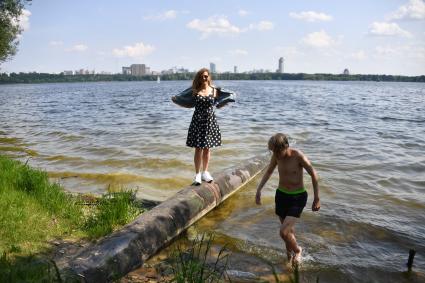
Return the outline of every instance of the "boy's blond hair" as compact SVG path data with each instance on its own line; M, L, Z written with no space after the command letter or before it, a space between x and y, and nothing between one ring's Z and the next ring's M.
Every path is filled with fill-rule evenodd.
M270 138L268 142L268 149L272 151L275 155L277 157L278 157L280 152L281 152L289 147L289 144L288 139L286 135L282 133L277 133Z

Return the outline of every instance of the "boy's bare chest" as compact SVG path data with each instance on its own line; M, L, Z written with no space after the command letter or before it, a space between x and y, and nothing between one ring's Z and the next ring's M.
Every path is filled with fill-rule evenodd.
M287 176L295 176L299 175L301 171L301 167L299 163L297 158L284 158L286 159L278 160L278 167L279 173L284 175Z

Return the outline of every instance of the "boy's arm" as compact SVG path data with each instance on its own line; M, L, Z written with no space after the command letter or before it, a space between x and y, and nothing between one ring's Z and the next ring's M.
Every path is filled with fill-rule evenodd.
M260 205L261 203L261 191L263 187L266 183L272 174L277 165L277 163L276 159L273 154L273 157L272 155L271 159L266 171L263 176L257 188L256 197L256 204Z
M320 208L319 188L318 181L318 177L316 172L308 159L305 155L301 153L300 155L301 159L301 163L302 167L306 170L309 175L311 176L314 193L314 200L312 206L312 210L317 212Z

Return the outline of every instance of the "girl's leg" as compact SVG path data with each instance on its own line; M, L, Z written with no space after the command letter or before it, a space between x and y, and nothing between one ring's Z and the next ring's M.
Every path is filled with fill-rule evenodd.
M195 148L194 159L195 170L196 172L192 185L199 185L202 183L202 179L200 171L202 160L202 148Z
M197 175L200 171L202 160L202 148L195 148L194 161L195 169Z
M213 177L211 175L208 171L208 167L210 158L211 152L209 148L204 148L203 151L202 155L203 167L202 180L207 182L209 183L213 181Z
M210 150L209 148L204 148L202 154L203 171L208 171L208 167L210 158L211 155Z

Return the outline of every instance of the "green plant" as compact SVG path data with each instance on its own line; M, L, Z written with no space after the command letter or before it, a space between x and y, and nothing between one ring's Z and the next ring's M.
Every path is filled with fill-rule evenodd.
M298 264L295 264L295 269L294 267L293 276L292 274L289 278L289 282L292 283L299 283L300 281L299 267Z
M134 191L123 191L121 192L117 192L105 194L98 201L95 209L96 211L89 216L84 226L89 238L96 238L107 234L113 231L114 228L120 225L124 225L132 220L144 210L137 204Z
M0 282L60 282L59 274L56 266L50 258L51 251L55 249L50 241L69 237L71 240L86 237L93 238L102 236L116 228L129 222L142 211L141 205L136 202L134 192L128 191L108 194L99 199L89 198L96 205L90 206L83 205L86 197L69 195L60 185L50 183L46 172L32 168L28 165L1 155L0 157Z
M172 257L172 267L174 275L172 282L183 283L188 283L219 282L227 268L229 254L225 246L222 247L215 258L215 260L209 261L210 258L214 258L211 255L211 249L214 236L210 234L208 235L203 234L200 236L196 236L194 240L191 241L189 248L184 251L182 250L181 246L177 246L176 250L173 251Z
M268 264L271 268L274 278L276 283L280 283L281 281L280 282L279 277L273 264L272 263L267 261Z
M31 1L21 0L2 0L0 3L0 64L6 61L16 54L19 36L23 30L19 25L19 18L23 13L24 8L26 4Z
M62 282L58 269L54 261L38 257L33 256L23 257L13 257L9 256L5 251L1 257L0 255L0 282Z
M299 267L296 263L296 265L294 265L293 274L290 275L288 279L288 283L298 283L300 282L300 278ZM281 282L278 275L276 270L272 262L267 261L269 260L264 260L270 267L274 277L276 283L280 283ZM318 279L317 277L317 283L319 282Z
M75 199L64 191L58 184L51 184L46 173L0 155L0 206L2 210L0 214L0 253L11 250L11 247L16 247L26 254L30 254L40 249L48 239L61 234L69 234L81 222L83 215L81 208L75 204Z

